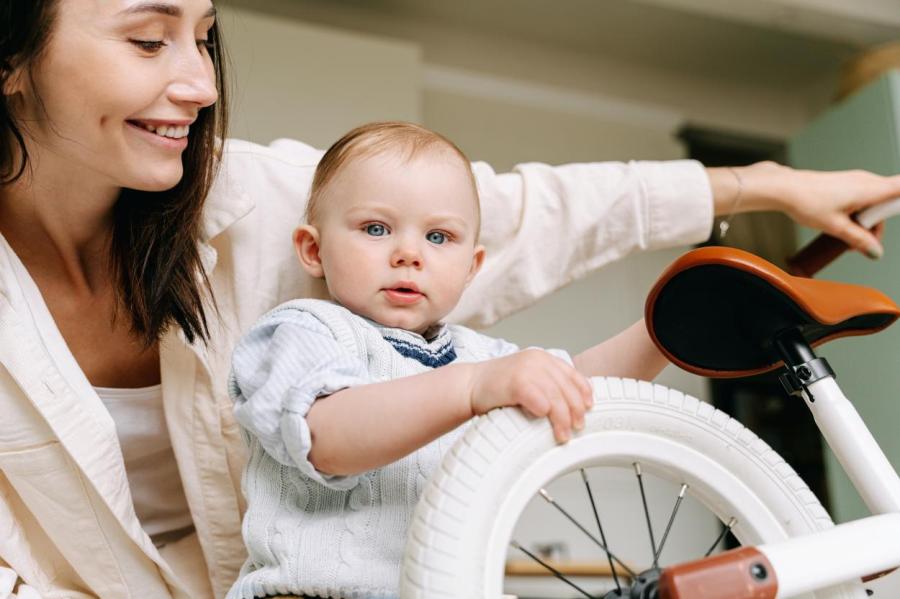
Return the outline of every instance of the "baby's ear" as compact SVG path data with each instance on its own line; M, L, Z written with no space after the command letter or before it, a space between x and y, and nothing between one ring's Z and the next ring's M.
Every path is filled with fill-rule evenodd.
M468 275L466 279L466 285L468 285L482 267L485 256L485 248L481 245L477 245L474 250L471 267Z
M293 232L293 242L296 254L302 267L311 276L317 278L324 278L324 272L320 256L319 235L317 228L311 225L302 225Z

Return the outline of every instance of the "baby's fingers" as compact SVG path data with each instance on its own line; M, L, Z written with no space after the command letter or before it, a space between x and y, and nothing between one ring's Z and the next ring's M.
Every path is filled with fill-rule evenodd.
M565 401L568 407L571 422L574 430L579 431L583 430L584 426L584 414L589 407L586 403L583 389L574 377L565 376L561 382L557 391ZM581 376L576 371L576 376Z
M568 403L554 373L545 371L538 381L534 382L528 397L523 400L520 404L526 411L538 417L546 417L549 421L555 438L558 443L564 443L571 438L572 418Z
M556 441L559 443L566 443L571 437L571 433L573 424L572 415L570 411L569 404L564 398L558 397L551 399L551 405L549 417Z

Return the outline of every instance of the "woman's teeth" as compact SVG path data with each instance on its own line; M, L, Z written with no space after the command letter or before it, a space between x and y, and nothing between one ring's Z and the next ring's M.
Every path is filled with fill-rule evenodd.
M167 125L156 126L144 123L137 123L143 128L158 135L174 139L179 139L187 136L189 131L189 125L179 126L165 126Z

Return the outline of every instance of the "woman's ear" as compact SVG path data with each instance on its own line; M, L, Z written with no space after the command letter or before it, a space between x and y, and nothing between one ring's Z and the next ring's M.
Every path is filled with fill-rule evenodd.
M485 248L481 245L477 245L474 250L471 267L466 279L466 285L468 285L482 267L485 256Z
M302 225L293 232L293 242L296 254L302 267L311 276L317 278L324 278L324 271L320 257L319 234L317 228L311 225Z
M19 66L4 70L1 74L3 83L2 90L0 90L4 96L10 97L23 92L23 66Z

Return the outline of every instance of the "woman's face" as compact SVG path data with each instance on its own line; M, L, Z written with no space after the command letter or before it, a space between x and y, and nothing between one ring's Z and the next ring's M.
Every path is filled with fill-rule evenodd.
M33 66L31 81L25 72L14 83L22 98L15 117L26 128L30 152L36 159L35 172L55 163L72 177L93 177L96 183L148 191L163 191L176 185L183 175L181 154L191 141L190 127L201 109L214 103L217 98L214 70L206 42L215 17L211 0L59 0L56 18L46 50Z

